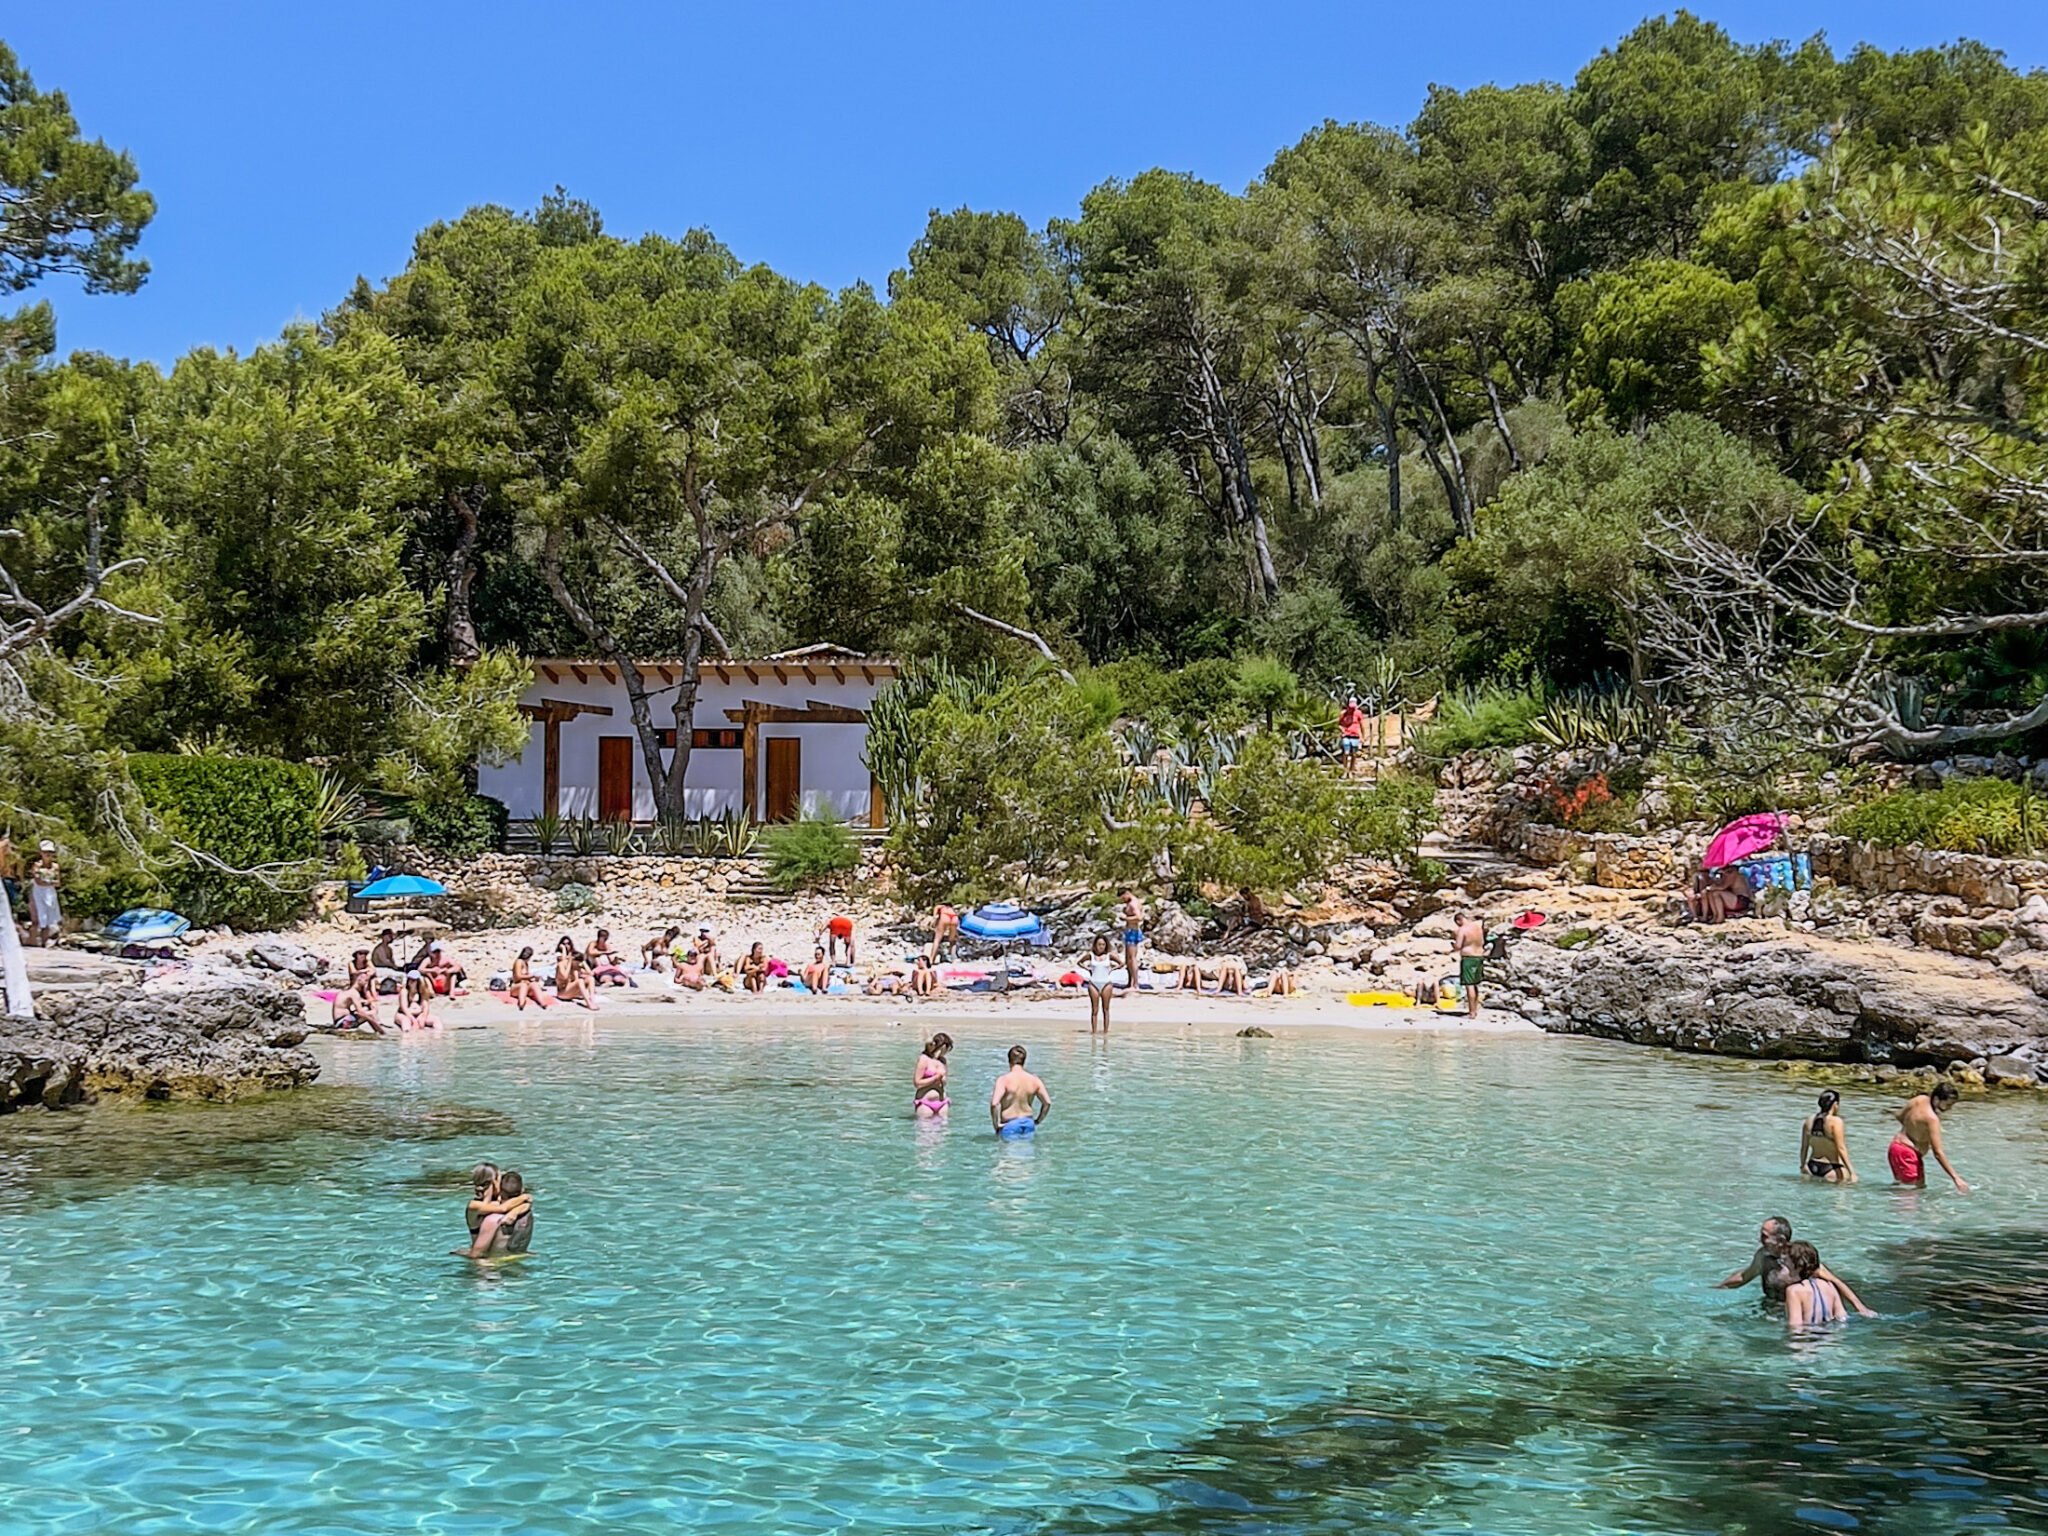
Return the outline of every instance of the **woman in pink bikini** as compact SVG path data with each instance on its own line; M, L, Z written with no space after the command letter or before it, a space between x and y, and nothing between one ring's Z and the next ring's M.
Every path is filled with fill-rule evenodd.
M914 1118L933 1119L943 1116L949 1107L946 1089L948 1071L947 1059L954 1043L948 1034L939 1031L925 1043L914 1070Z

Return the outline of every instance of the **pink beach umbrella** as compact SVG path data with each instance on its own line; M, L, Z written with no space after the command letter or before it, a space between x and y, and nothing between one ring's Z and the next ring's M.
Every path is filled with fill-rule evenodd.
M1735 864L1767 849L1784 833L1784 823L1777 813L1757 813L1738 818L1722 829L1710 843L1702 860L1703 868L1713 869Z

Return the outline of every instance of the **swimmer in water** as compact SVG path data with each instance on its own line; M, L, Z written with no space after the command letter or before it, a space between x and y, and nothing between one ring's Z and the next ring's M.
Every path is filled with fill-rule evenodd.
M1838 1286L1820 1275L1822 1269L1817 1251L1810 1243L1789 1242L1785 1252L1795 1277L1786 1292L1786 1319L1789 1328L1847 1320L1848 1308Z
M924 1045L913 1072L914 1101L913 1112L916 1118L938 1118L943 1116L950 1106L946 1091L948 1067L947 1059L954 1043L946 1032L937 1032Z
M1955 1172L1946 1155L1941 1136L1941 1115L1959 1101L1959 1090L1950 1082L1938 1082L1929 1094L1914 1096L1898 1113L1900 1128L1888 1149L1888 1160L1896 1181L1917 1188L1925 1188L1924 1160L1931 1155L1946 1172L1960 1193L1968 1194L1970 1186Z
M1858 1182L1846 1145L1844 1121L1837 1108L1841 1099L1836 1091L1826 1090L1818 1098L1818 1113L1801 1124L1799 1167L1803 1175L1832 1182L1849 1183Z
M1049 1118L1051 1100L1043 1082L1024 1068L1028 1053L1022 1045L1010 1047L1008 1054L1009 1069L995 1082L989 1105L992 1124L998 1135L1030 1135Z
M467 1205L466 1218L472 1237L469 1247L450 1250L458 1256L481 1258L497 1253L525 1251L525 1241L513 1248L514 1235L507 1227L524 1219L526 1240L531 1241L531 1197L525 1194L521 1177L514 1171L501 1172L496 1166L484 1162L472 1170L474 1196Z
M1763 1220L1759 1230L1759 1244L1748 1266L1717 1283L1716 1288L1741 1288L1753 1280L1760 1280L1766 1302L1784 1302L1789 1289L1799 1277L1789 1255L1792 1239L1790 1221L1780 1215ZM1867 1318L1877 1315L1867 1308L1849 1285L1821 1263L1814 1273L1835 1287L1853 1310Z

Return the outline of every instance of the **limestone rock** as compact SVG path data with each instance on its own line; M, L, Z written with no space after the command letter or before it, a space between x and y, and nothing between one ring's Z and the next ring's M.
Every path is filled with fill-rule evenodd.
M318 1061L298 1047L308 1034L300 994L279 977L203 971L155 980L145 986L115 985L51 995L43 1005L46 1018L10 1021L8 1037L0 1038L0 1110L35 1102L56 1104L108 1094L150 1098L228 1099L247 1092L303 1086L318 1076Z
M2038 1073L2034 1063L2013 1055L2002 1055L1988 1059L1982 1071L1987 1080L1996 1083L2012 1083L2022 1086L2035 1086L2039 1080Z
M1154 912L1147 937L1152 947L1180 955L1191 952L1198 946L1201 935L1201 924L1172 900L1162 900Z
M1536 1004L1538 1023L1555 1032L1591 1034L1680 1049L1753 1057L1920 1064L1995 1059L2048 1046L2048 1003L2009 973L1980 962L1917 951L1859 946L1800 932L1755 939L1731 930L1609 931L1596 942L1572 950L1539 944L1518 947L1504 989Z
M253 942L246 954L251 966L289 974L303 981L311 981L320 974L325 962L306 948L287 939L275 936L268 936Z
M1271 1032L1259 1026L1248 1026L1237 1032L1237 1038L1273 1038Z

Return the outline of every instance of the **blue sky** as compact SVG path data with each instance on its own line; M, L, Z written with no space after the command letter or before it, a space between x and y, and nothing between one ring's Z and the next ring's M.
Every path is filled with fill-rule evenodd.
M60 345L167 361L196 344L248 348L337 302L359 273L378 280L402 268L416 229L484 201L528 208L557 183L598 206L615 234L707 226L740 255L831 286L887 279L933 207L1010 208L1035 223L1069 212L1096 182L1163 164L1240 189L1278 149L1324 118L1406 123L1432 81L1458 86L1567 77L1646 14L1642 3L1257 3L1031 4L553 4L149 4L67 0L19 8L0 30L43 88L64 88L88 133L133 152L160 209L143 242L154 274L138 296L93 299L58 281L36 292L58 306ZM1840 51L1861 39L1892 49L1976 36L2025 68L2048 63L2048 7L2037 0L1745 4L1700 7L1745 42L1825 31Z

